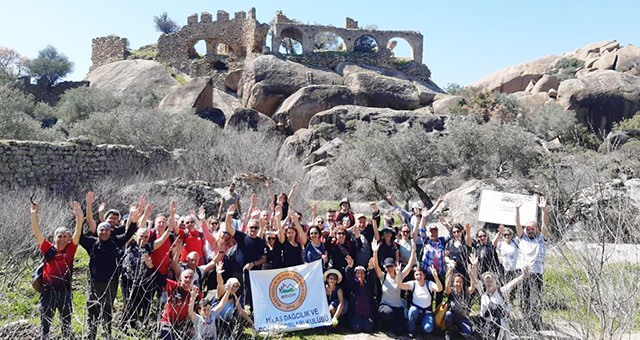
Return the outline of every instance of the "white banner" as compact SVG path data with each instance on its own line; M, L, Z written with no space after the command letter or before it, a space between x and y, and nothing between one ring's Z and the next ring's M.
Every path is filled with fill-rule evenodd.
M250 277L254 315L254 322L256 330L260 332L282 332L326 326L331 324L331 317L326 298L321 261L316 261L312 263L279 269L250 271Z
M482 190L481 194L478 218L479 221L513 226L516 224L515 219L515 203L518 199L523 203L520 209L520 221L523 226L530 221L537 221L537 211L538 195L531 196L507 193L489 190Z

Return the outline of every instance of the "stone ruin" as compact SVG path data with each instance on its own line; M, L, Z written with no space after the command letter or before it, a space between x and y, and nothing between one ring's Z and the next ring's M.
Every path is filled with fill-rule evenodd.
M269 24L257 22L255 8L250 8L247 14L243 11L237 12L232 19L227 12L219 10L214 21L213 16L206 12L189 16L186 25L176 32L159 36L157 45L158 51L156 61L170 65L191 76L211 76L220 71L242 68L245 59L270 52L266 43L270 28L273 34L271 40L272 54L300 63L318 66L333 67L341 61L358 62L374 65L388 66L392 60L392 51L396 44L394 38L404 39L412 49L412 58L415 63L421 64L423 59L423 37L421 33L413 31L403 31L364 29L358 28L358 22L350 18L346 18L345 28L331 26L303 24L288 18L280 11L276 12L272 28ZM127 39L113 36L93 38L92 50L92 69L115 61L127 59L129 55ZM343 40L342 50L329 53L317 50L314 45L317 36L328 32ZM278 52L282 42L288 38L297 41L302 49L298 54L283 55ZM194 46L203 40L206 45L206 52L204 56L198 54ZM370 51L360 52L357 47L364 41L372 47Z

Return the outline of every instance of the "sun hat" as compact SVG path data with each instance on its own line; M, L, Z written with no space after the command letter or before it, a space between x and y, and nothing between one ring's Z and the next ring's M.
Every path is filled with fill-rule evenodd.
M338 270L334 269L329 269L323 274L324 280L325 281L327 281L328 276L332 274L333 274L337 276L337 283L339 284L342 280L342 275Z

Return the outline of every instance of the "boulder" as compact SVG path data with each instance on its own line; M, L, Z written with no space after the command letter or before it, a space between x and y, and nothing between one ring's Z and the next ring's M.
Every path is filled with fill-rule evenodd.
M342 79L339 75L327 69L314 68L293 62L281 60L271 54L255 58L246 66L242 76L240 91L243 106L255 109L270 117L285 99L304 86L321 84L328 85L342 85Z
M358 64L350 62L341 62L336 65L335 70L336 72L344 77L357 73L365 73L369 72L375 74L407 80L409 80L407 76L403 72L393 69L377 66L368 65L364 64Z
M153 92L158 98L163 98L173 89L171 88L180 84L172 77L163 64L154 61L146 60L123 60L101 66L89 72L84 79L90 82L90 87L96 88L117 94L140 92Z
M469 180L456 189L445 194L443 203L438 210L449 209L445 217L449 222L460 223L464 225L468 222L472 227L472 234L475 235L476 231L484 226L484 222L478 221L478 210L480 203L481 190L485 189L518 194L531 194L527 189L527 185L513 180L497 179Z
M318 149L322 145L320 144L327 141L322 139L322 136L312 129L299 129L292 135L285 139L279 151L278 162L281 163L292 160L299 161L307 158L310 154Z
M213 108L218 109L223 112L227 120L234 114L236 109L242 108L242 105L239 99L232 95L211 86L211 104Z
M555 89L557 90L560 84L560 83L559 79L555 76L551 75L543 75L535 84L533 88L531 89L531 93L534 93L547 92L551 89Z
M553 65L561 58L553 55L526 63L512 66L506 68L495 72L472 84L472 86L480 87L490 91L496 91L504 93L512 93L525 90L530 81L537 81L552 70Z
M617 61L615 66L615 70L619 72L626 72L631 70L640 71L640 48L632 45L628 45L616 51Z
M543 92L539 93L535 93L527 94L524 92L518 92L517 94L513 94L509 95L516 99L525 112L532 112L538 110L546 104L554 99L550 99L548 94ZM523 94L525 95L516 95L518 94Z
M226 88L234 92L237 92L241 78L243 73L242 69L238 70L229 71L225 79L225 83L224 83Z
M615 40L609 40L600 42L592 43L568 53L563 54L562 58L577 58L586 61L591 58L596 58L600 56L603 52L608 51L610 52L619 49L620 47L619 43Z
M433 106L434 114L438 116L448 115L452 114L452 110L456 111L455 110L460 108L460 103L464 98L461 96L452 96L447 96L437 100L433 101Z
M566 80L561 83L558 92L558 100L565 110L575 110L579 121L588 126L592 126L595 131L610 131L613 123L617 122L634 115L640 110L640 77L611 70L600 70L588 74L580 78Z
M283 102L281 106L273 116L274 120L285 125L294 132L302 128L307 128L310 120L316 113L322 111L341 105L354 104L355 97L351 91L344 86L320 85L312 85L301 88Z
M616 53L608 52L610 51L606 51L601 54L600 58L597 59L593 61L593 63L588 67L602 70L610 70L615 68L617 60L617 56Z
M316 150L303 160L303 164L306 166L313 166L317 165L321 163L326 164L327 160L330 158L336 157L338 153L340 148L344 143L343 139L338 138L334 138L334 139L321 145L319 149Z
M325 129L327 132L323 135L330 139L336 136L331 132L340 133L350 130L354 125L355 121L360 121L370 123L377 123L385 127L390 134L403 130L411 126L420 125L426 132L441 131L444 129L444 118L435 115L425 110L416 111L400 110L394 110L387 108L374 108L348 105L336 107L316 114L311 120L309 125L311 129Z
M373 107L385 107L398 110L412 110L420 107L420 94L415 85L410 81L373 74L365 71L365 73L359 73L351 74L345 78L344 83L355 95L357 105Z
M185 112L188 111L193 110L195 104L200 95L210 82L208 77L198 77L193 79L184 86L175 87L170 93L161 100L159 107L173 113Z
M436 96L437 95L442 93L444 91L437 91L426 85L420 81L414 81L413 83L415 87L418 92L419 101L421 106L427 106L432 104Z
M276 123L269 117L256 110L247 108L237 108L228 119L224 129L250 130L267 132L268 131L274 131L276 128Z

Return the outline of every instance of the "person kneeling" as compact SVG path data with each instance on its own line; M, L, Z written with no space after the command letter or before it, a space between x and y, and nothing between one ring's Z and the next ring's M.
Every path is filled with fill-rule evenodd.
M373 270L369 270L369 278L367 278L367 270L362 266L358 266L353 269L354 261L352 257L347 255L346 283L350 293L349 305L353 307L350 312L350 323L353 330L357 332L371 332L373 329L373 310L376 305L374 291L376 278ZM369 263L369 268L373 269L373 257Z
M426 273L422 267L416 267L414 272L415 280L409 281L405 283L401 282L399 285L401 289L413 291L413 296L412 305L409 309L408 315L409 317L409 336L413 338L416 334L418 325L420 325L420 329L426 333L431 333L434 328L434 321L431 292L437 293L443 290L442 284L439 279L435 268L430 266L431 274L433 275L435 282L426 280Z

